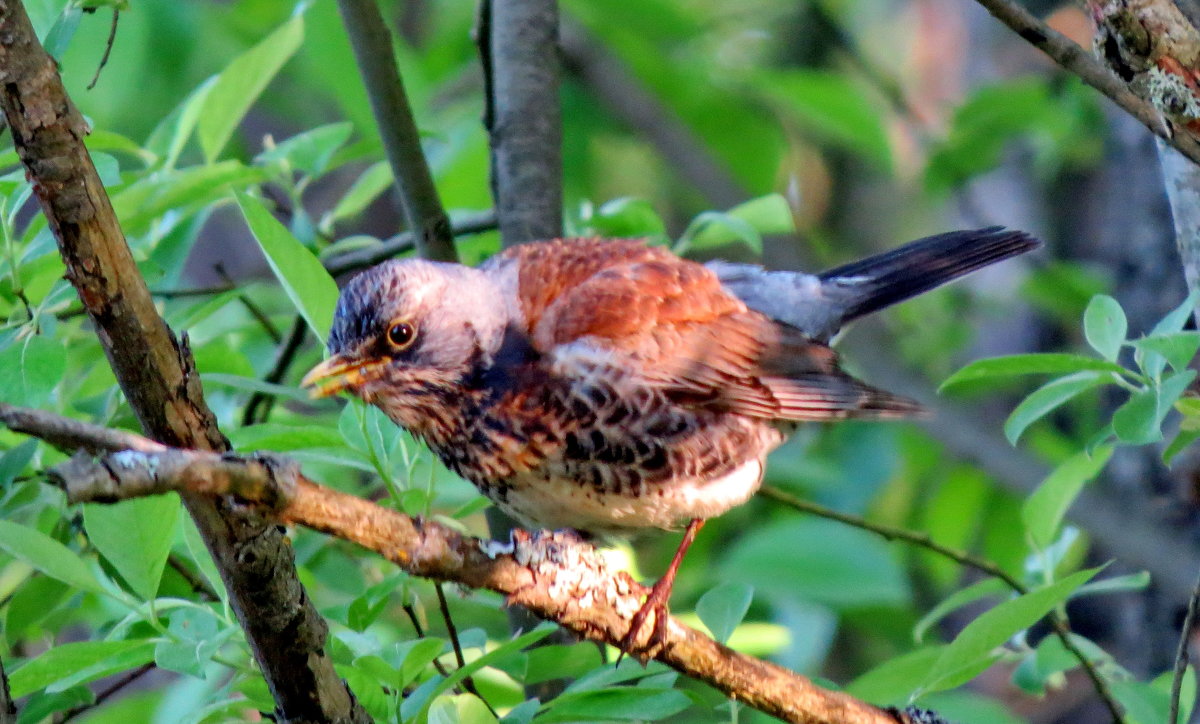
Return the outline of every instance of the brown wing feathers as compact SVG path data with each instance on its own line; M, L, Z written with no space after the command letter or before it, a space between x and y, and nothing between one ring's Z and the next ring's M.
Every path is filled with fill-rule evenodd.
M747 308L741 301L724 290L715 275L703 266L632 240L605 241L585 239L514 248L505 254L520 262L520 294L534 347L543 352L585 338L628 359L640 375L682 405L717 407L752 417L801 421L849 418L898 418L920 413L916 402L865 385L839 369L836 352L807 338L797 330Z

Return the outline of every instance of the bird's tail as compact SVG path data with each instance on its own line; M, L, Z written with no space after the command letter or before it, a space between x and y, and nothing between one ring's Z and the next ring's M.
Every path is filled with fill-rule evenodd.
M836 288L843 299L840 322L845 323L927 291L985 266L1039 248L1043 242L1024 232L995 227L955 231L924 238L887 252L823 272L818 276L823 287Z

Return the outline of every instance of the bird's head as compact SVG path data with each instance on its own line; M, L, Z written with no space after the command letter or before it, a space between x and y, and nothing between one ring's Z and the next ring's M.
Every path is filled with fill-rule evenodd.
M312 369L301 382L316 397L325 397L345 390L381 408L392 420L419 433L432 406L436 406L481 364L486 364L500 345L511 316L507 296L491 276L479 270L460 265L414 260L389 261L357 275L341 292L328 341L329 358Z

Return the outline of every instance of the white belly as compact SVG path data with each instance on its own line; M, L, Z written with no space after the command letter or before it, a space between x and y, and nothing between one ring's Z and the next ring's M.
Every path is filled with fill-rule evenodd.
M597 491L594 487L570 480L556 479L547 480L530 474L512 481L504 501L498 501L501 508L530 527L552 529L571 528L604 536L630 535L643 528L675 529L693 518L714 517L748 500L761 484L764 462L754 458L722 477L706 480L686 480L647 485L643 493L634 495Z

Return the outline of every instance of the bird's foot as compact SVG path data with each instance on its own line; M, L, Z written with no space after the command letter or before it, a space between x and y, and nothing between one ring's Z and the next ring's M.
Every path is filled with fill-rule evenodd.
M632 618L627 632L619 643L620 654L617 660L618 665L623 657L627 654L637 659L644 665L665 645L669 612L668 604L671 592L673 581L664 576L653 586L642 605ZM653 628L643 642L643 631L652 615L653 616Z

